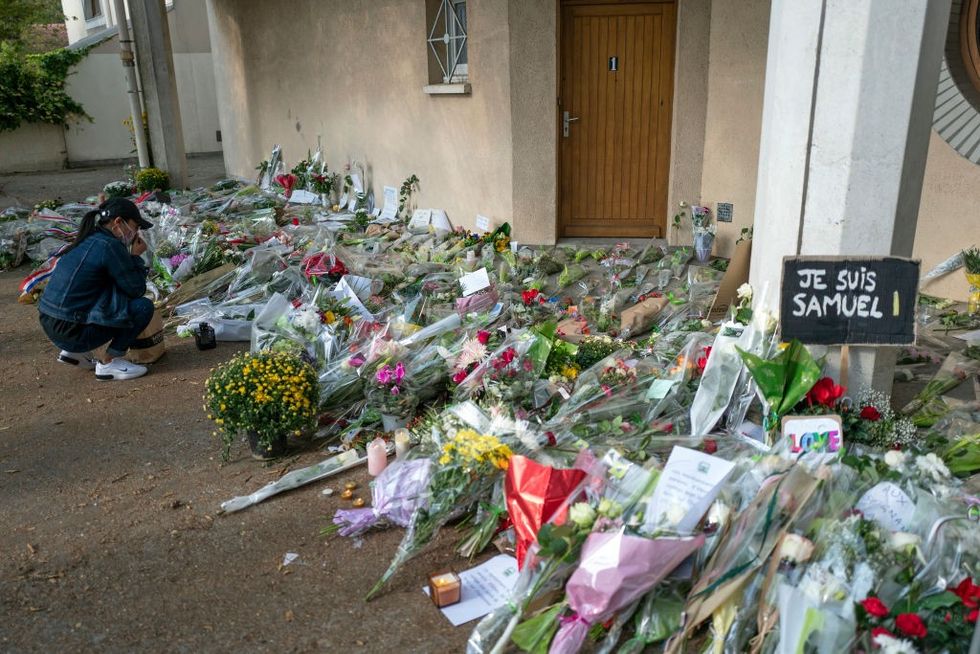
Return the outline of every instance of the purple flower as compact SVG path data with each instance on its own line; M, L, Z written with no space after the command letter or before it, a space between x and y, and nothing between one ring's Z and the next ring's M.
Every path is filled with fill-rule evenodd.
M402 362L398 362L394 369L394 378L396 383L400 383L405 375L405 368Z
M364 364L366 360L362 356L358 354L350 358L349 363L352 367L357 368Z
M400 391L399 387L396 385L391 387L391 394L394 395L399 395Z
M394 374L393 371L389 365L385 364L376 373L376 380L381 384L386 385L392 382L394 378Z
M177 268L182 262L188 258L188 254L176 254L169 259L170 266L173 268Z

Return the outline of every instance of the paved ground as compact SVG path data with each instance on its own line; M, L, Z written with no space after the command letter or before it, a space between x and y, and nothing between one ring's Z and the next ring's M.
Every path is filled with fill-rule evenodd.
M97 382L92 375L55 363L56 350L45 339L37 323L36 307L16 304L17 284L29 270L23 267L0 276L0 472L0 652L308 652L445 652L462 650L470 629L452 627L420 592L426 573L456 562L451 550L456 534L446 531L434 549L396 577L389 593L366 605L362 598L390 561L403 533L399 530L370 534L359 547L344 538L323 539L317 534L337 509L350 507L346 501L319 492L354 479L366 490L367 474L362 470L283 495L230 517L217 515L221 501L253 491L290 470L324 459L324 453L311 451L269 466L250 460L245 445L234 449L230 463L221 462L220 446L201 407L202 386L210 367L240 349L228 343L200 354L191 341L168 338L168 352L145 378L127 382ZM116 168L0 177L2 192L26 205L50 196L83 197L119 176ZM219 160L190 159L192 178L204 185L223 176ZM286 552L300 554L295 564L279 568Z
M122 164L104 166L77 168L54 172L24 173L0 175L0 209L15 205L32 206L39 201L59 198L67 202L81 199L98 193L106 183L126 178ZM225 177L223 158L220 153L187 158L189 187L196 187L209 185Z

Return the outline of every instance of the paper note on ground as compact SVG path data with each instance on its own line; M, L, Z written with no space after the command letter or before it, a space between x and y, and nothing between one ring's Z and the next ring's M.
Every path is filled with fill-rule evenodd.
M511 594L518 578L517 560L509 555L499 555L482 564L459 574L461 581L461 599L459 603L440 609L453 626L458 626L484 616L506 603ZM428 596L429 588L424 586L423 590Z
M915 504L903 490L891 482L881 482L872 488L860 499L855 508L863 513L864 517L891 531L909 531L911 527L911 519L915 509Z
M490 286L490 282L486 268L481 268L478 270L467 274L461 277L459 281L461 286L464 297L474 294Z
M299 190L294 190L290 196L289 202L295 204L319 204L320 200L320 195L301 189Z
M416 209L413 214L408 226L411 230L422 229L427 229L432 219L432 209Z
M721 484L734 467L734 463L696 450L675 446L656 486L645 523L648 528L655 528L670 516L684 514L676 524L676 529L681 533L692 532L719 492Z
M385 186L383 192L384 202L384 206L379 215L379 221L384 222L393 222L397 218L398 200L398 190L393 187Z

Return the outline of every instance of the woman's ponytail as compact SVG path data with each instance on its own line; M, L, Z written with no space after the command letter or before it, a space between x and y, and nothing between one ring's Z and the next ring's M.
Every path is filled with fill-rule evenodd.
M59 256L62 256L77 246L96 231L99 222L98 218L100 217L101 209L97 208L86 213L83 217L75 237L71 244L62 251Z

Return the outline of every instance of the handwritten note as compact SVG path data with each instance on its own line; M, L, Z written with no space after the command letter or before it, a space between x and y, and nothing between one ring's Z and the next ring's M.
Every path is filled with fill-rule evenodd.
M485 216L481 215L477 215L475 222L476 230L479 231L486 232L490 231L491 222L489 218Z
M461 598L459 603L440 609L455 627L484 616L506 603L518 578L517 560L513 557L508 555L499 555L482 564L459 574L461 581ZM430 589L426 586L422 590L428 595Z
M734 467L734 463L696 450L675 445L655 489L649 508L646 513L645 526L651 530L668 522L682 533L692 532L719 492L722 483Z
M860 500L855 508L863 513L865 519L872 520L882 527L891 531L911 531L911 518L915 509L914 503L904 491L896 485L890 482L882 482L871 488Z
M385 186L383 190L384 205L379 215L379 221L384 222L392 222L397 219L398 201L398 191L396 187Z
M432 209L416 209L413 214L408 226L412 230L424 230L428 228L432 218Z
M462 276L459 280L464 297L474 294L490 286L490 281L486 268L482 268Z

